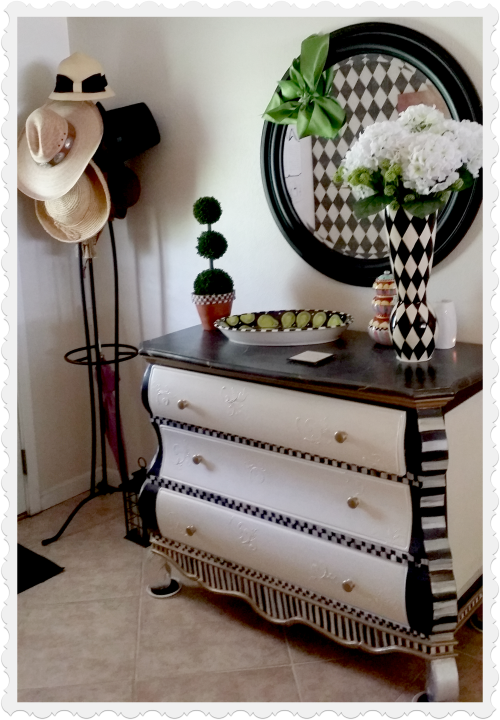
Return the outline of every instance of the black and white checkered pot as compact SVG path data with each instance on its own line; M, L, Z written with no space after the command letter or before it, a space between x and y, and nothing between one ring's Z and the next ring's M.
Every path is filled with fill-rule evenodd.
M426 292L432 266L437 224L436 212L423 219L412 215L400 206L397 210L386 208L386 231L390 254L391 265L397 289L398 301L389 321L393 346L399 359L404 362L424 362L430 360L435 348L436 317L427 304Z

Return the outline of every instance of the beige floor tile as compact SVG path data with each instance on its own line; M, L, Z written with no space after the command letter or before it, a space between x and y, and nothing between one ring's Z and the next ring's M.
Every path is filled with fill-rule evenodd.
M77 533L62 536L59 540L46 547L39 546L31 549L65 568L116 569L128 567L131 562L142 561L146 553L146 549L124 538L125 534L125 528L123 518L119 516L111 518L107 521Z
M113 568L89 567L66 567L64 572L44 582L29 589L18 595L18 608L20 609L28 605L50 604L138 596L141 591L141 558L136 558L128 561L128 565L124 567Z
M122 681L133 680L139 597L96 601L25 606L18 618L18 688L55 687L59 686L111 682L118 678Z
M303 625L294 625L286 630L292 660L297 677L302 700L311 702L360 701L396 701L398 697L403 696L410 699L425 686L425 661L413 656L400 653L392 653L385 655L370 654L356 649L344 647Z
M197 599L196 595L198 591L184 588L180 594L170 599L160 600L144 596L142 605L136 680L145 680L173 673L177 674L203 672L209 668L214 672L290 664L290 661L283 630L266 621L247 609L246 605L234 599L221 597L210 602L206 594ZM223 612L224 608L230 608L231 612Z
M104 683L85 685L73 685L45 688L29 688L18 691L18 702L59 702L63 703L76 702L132 702L133 682L129 681Z
M322 634L304 625L298 623L285 628L285 632L290 649L292 663L313 662L321 659L330 660L340 646Z
M18 539L19 543L31 549L40 544L41 540L52 536L57 533L71 512L89 493L83 493L32 517L26 518L17 523ZM123 501L121 493L114 493L110 495L100 496L93 499L80 509L64 533L62 537L67 537L107 521L112 517L123 516Z
M458 652L464 653L473 657L480 659L483 657L483 634L472 628L467 623L458 631L457 636L458 644L457 648Z
M298 692L291 667L287 666L234 672L175 675L137 682L135 700L141 702L299 702Z
M302 702L395 702L403 695L411 698L419 691L424 689L417 677L412 677L401 672L395 664L390 668L376 667L370 663L356 662L349 663L317 661L294 665L294 670Z
M476 658L459 653L457 659L457 663L459 675L460 695L460 702L483 702L483 682L482 663Z

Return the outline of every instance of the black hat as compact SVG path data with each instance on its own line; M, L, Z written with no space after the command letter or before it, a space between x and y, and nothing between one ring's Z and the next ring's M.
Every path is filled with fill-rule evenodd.
M154 146L160 142L160 134L156 123L149 109L144 102L135 104L103 112L104 126L104 132L103 141L108 151L112 153L116 160L125 161L137 156Z
M141 189L138 177L124 162L144 152L160 142L160 137L157 125L145 102L106 111L98 101L97 106L103 118L104 130L102 141L93 159L106 176L112 202L111 217L122 219L126 216L127 209L138 201Z

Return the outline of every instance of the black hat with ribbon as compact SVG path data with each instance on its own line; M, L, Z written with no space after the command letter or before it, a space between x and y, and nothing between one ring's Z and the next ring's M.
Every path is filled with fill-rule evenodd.
M80 52L76 52L61 62L57 70L55 90L48 97L53 100L71 100L75 101L98 100L112 97L116 94L108 85L102 67L98 61Z

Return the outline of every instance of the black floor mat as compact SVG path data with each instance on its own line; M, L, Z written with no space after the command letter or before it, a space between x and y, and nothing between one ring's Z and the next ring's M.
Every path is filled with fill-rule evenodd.
M36 585L42 583L65 570L51 561L18 544L18 594Z

